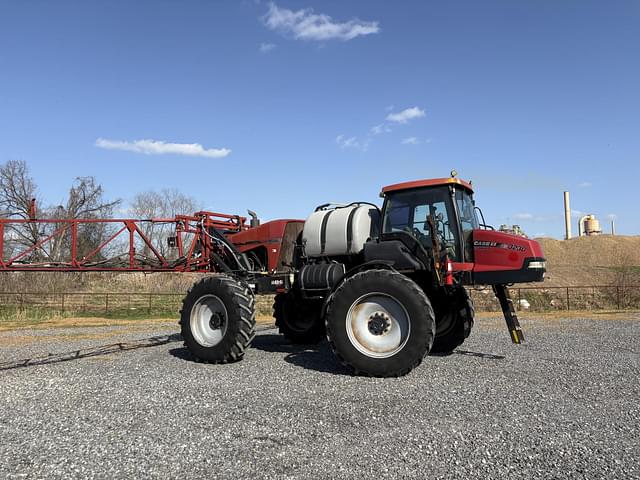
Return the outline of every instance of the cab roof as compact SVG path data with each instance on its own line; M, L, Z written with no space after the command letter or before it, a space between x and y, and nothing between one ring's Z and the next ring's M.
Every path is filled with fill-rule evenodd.
M456 184L461 186L473 192L472 186L470 183L455 177L449 177L447 178L425 179L406 182L391 185L383 187L382 192L384 194L391 192L411 189L423 187L429 187Z

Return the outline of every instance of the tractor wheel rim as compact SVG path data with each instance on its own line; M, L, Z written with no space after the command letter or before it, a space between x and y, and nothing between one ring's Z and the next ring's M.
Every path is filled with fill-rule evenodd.
M393 296L388 294L375 292L366 294L358 298L351 306L346 317L346 328L349 339L354 347L362 354L372 358L387 358L393 356L403 349L409 338L411 325L410 318L404 306Z
M220 298L210 293L199 298L195 303L191 311L190 320L191 331L195 341L204 347L212 347L218 344L223 338L226 332L228 323L228 315L226 307Z

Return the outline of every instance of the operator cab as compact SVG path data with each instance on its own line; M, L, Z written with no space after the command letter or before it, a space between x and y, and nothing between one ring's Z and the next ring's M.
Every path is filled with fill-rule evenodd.
M475 212L472 188L470 184L454 177L450 178L423 180L397 184L385 187L382 192L385 199L382 214L382 234L390 234L404 232L414 237L425 250L432 250L436 244L442 254L446 253L451 262L474 262L472 231L481 227Z
M472 185L453 176L449 178L422 180L391 185L383 188L382 193L383 198L381 240L390 240L407 244L418 244L413 253L418 254L415 250L422 250L430 253L435 262L449 261L453 272L472 272L472 276L467 281L476 284L494 285L542 281L546 270L546 263L539 243L526 237L497 231L481 223L475 213L480 210L474 205ZM370 252L365 251L365 258L380 254L392 259L407 260L398 251L389 253L384 252L385 247L376 247ZM411 268L410 262L404 261L405 268Z

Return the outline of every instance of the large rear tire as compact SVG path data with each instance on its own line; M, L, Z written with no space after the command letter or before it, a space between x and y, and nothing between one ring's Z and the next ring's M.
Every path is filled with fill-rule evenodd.
M180 326L185 345L197 360L213 363L226 363L240 360L255 334L255 322L254 295L248 286L234 278L224 275L217 275L204 278L193 285L184 299L181 311Z
M321 316L322 302L300 298L295 292L291 291L286 293L280 293L275 296L273 308L274 312L275 323L278 328L280 333L291 342L295 344L316 344L325 339L325 325Z
M351 368L358 374L380 377L403 376L420 364L431 348L435 335L435 322L434 313L429 299L418 285L406 276L394 271L376 269L358 273L344 281L329 300L326 318L327 337L334 352L343 364Z
M472 300L469 296L467 291L462 287L455 296L452 305L447 308L436 317L436 336L430 353L449 353L464 343L465 339L470 335L474 322L475 308Z

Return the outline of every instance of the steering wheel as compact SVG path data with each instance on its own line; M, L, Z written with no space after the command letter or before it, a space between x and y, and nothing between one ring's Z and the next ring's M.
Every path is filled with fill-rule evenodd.
M415 226L410 228L410 232L414 237L417 241L423 245L425 245L426 241L428 237L425 233L416 227Z

